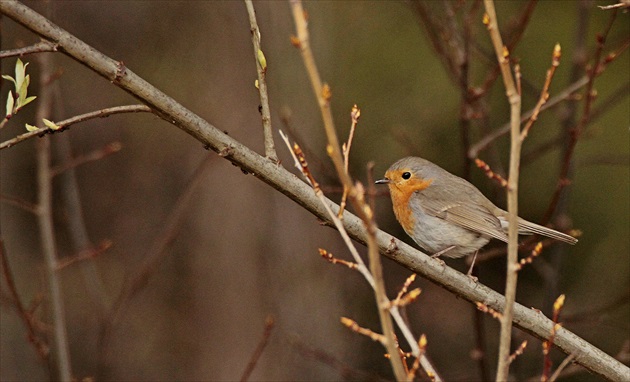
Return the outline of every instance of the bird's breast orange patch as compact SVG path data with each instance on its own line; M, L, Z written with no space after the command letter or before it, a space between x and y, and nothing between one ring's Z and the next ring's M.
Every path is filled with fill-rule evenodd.
M410 204L410 200L414 193L414 192L426 189L434 181L431 179L425 179L413 178L401 183L395 184L390 184L390 190L394 212L397 219L406 232L411 236L413 236L415 221Z

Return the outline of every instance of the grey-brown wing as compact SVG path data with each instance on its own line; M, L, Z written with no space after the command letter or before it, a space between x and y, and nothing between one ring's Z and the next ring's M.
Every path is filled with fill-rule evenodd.
M506 242L508 241L508 235L503 231L500 220L488 210L482 206L460 202L452 203L433 197L434 198L422 198L421 206L427 214L440 218L464 228Z

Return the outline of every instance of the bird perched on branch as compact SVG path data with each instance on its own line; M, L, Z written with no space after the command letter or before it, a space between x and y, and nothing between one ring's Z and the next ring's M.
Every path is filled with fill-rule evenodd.
M384 178L376 181L377 184L388 184L395 216L407 234L421 247L435 257L442 256L456 258L471 254L475 254L493 238L508 243L508 212L497 207L469 182L448 172L430 161L417 157L406 157L394 163L386 172ZM570 244L577 244L577 239L564 233L525 220L518 217L518 234L537 234L555 239ZM468 273L472 273L472 265Z

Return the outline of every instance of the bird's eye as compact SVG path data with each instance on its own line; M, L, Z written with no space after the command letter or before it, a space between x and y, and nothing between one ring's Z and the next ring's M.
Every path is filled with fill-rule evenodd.
M402 174L402 178L406 180L410 179L411 177L411 173L409 172L405 172Z

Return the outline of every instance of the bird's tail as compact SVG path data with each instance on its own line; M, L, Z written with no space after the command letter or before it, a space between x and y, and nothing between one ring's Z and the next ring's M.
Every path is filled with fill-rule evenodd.
M550 228L539 225L519 218L519 234L537 234L551 238L573 245L579 241L577 239L567 234L554 230Z

